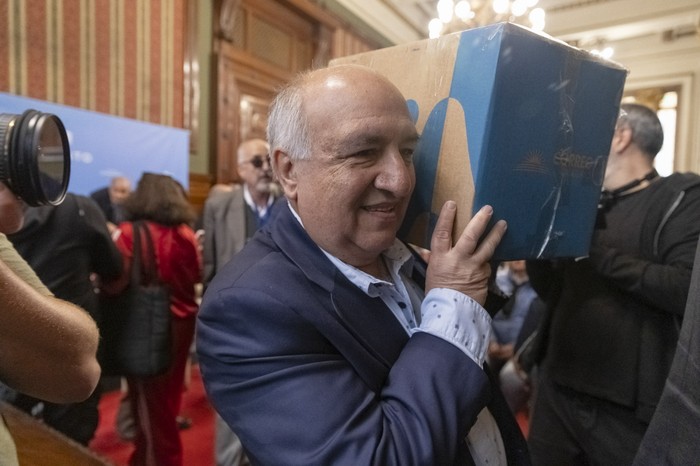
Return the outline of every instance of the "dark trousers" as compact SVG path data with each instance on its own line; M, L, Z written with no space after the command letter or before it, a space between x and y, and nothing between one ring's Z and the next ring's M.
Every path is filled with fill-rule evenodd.
M647 427L645 423L637 419L633 409L583 394L555 384L544 370L540 373L537 393L529 430L528 443L533 464L539 466L558 466L601 465L622 466L631 464Z

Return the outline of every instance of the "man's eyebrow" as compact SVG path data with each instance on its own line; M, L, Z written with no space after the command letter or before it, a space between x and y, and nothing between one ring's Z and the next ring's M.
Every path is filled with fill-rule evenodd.
M350 134L345 138L340 143L359 145L366 144L373 144L380 143L386 140L386 137L380 134L370 134L363 132L362 133Z
M350 145L379 144L391 139L382 134L371 134L364 133L355 135L351 134L339 141L340 144ZM416 133L402 139L402 142L417 143L420 139L420 135Z

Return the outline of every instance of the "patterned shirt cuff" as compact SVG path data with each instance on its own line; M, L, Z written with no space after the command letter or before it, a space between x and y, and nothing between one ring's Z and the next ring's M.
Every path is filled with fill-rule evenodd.
M491 318L484 308L470 297L462 293L451 289L438 288L430 291L426 296L421 306L421 325L413 331L420 331L425 332L447 341L461 349L470 358L482 368L491 338Z

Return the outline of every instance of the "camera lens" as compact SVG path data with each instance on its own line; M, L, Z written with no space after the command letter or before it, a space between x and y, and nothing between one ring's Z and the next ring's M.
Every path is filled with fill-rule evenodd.
M65 196L70 176L70 151L66 132L61 120L54 115L33 110L28 110L21 115L9 114L0 114L0 181L4 181L13 192L25 202L32 206L60 204Z

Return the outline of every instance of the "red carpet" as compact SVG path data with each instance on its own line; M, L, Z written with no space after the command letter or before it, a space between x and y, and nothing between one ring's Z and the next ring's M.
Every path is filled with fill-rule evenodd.
M213 450L214 436L214 422L213 411L206 397L198 367L193 365L191 375L191 382L188 388L184 393L181 414L192 419L192 427L180 431L184 450L184 464L188 466L214 466ZM132 444L121 440L116 433L114 426L115 417L121 394L119 390L114 390L104 394L100 402L100 421L95 436L90 444L91 449L114 462L118 466L127 465L132 449Z
M516 414L516 419L523 434L527 438L529 431L529 416L527 411L522 411Z

